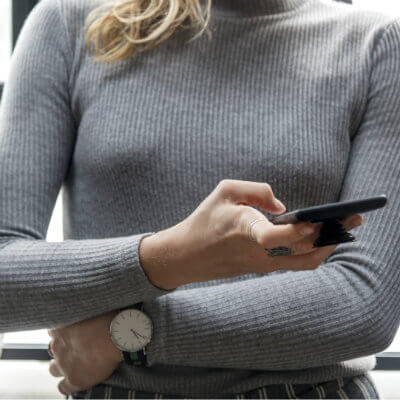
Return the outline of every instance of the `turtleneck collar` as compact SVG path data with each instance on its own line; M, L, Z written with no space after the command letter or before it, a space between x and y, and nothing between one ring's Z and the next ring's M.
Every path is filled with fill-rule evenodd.
M252 17L287 12L295 9L308 2L308 0L212 0L211 14L217 16L230 18Z

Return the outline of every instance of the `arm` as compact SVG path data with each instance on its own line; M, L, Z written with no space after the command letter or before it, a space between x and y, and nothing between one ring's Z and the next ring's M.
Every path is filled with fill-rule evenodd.
M400 319L399 258L400 232L398 225L400 212L400 25L397 20L386 28L370 57L370 85L367 106L357 133L353 139L350 158L340 197L341 201L383 193L388 195L388 204L384 209L363 215L363 224L356 232L358 242L341 244L317 270L279 273L215 286L179 290L162 297L144 302L144 310L153 321L154 335L146 349L149 365L166 364L187 366L277 370L303 369L326 365L376 353L386 348L394 338Z
M31 329L48 328L70 324L118 308L141 301L151 299L169 292L153 285L143 270L140 262L138 249L141 239L153 232L134 234L122 237L80 240L68 240L58 243L46 242L45 236L56 198L68 169L75 142L76 132L76 123L70 109L69 86L69 69L72 59L59 9L59 0L42 0L31 13L24 25L14 52L9 76L4 90L0 113L0 332Z

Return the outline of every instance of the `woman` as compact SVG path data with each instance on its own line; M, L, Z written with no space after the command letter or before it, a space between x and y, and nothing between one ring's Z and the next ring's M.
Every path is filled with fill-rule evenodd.
M394 337L399 320L398 270L400 145L400 21L389 15L354 10L351 6L320 0L199 0L121 1L109 5L99 0L42 0L30 15L23 28L14 52L0 116L1 331L50 328L51 375L62 377L59 392L76 397L264 398L379 398L368 371L375 366L374 354L385 349ZM365 214L355 242L312 248L322 226L309 223L274 226L265 215L319 204L364 198L385 192L389 200L386 208ZM153 329L144 351L120 351L115 327L125 308L140 307L135 312ZM64 206L64 243L45 242L49 218L62 185ZM341 221L347 230L361 224L361 216L355 215ZM139 340L140 332L128 327Z

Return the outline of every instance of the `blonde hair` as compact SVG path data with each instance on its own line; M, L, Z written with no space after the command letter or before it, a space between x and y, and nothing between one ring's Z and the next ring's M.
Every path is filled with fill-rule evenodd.
M206 30L209 35L208 25L210 16L211 0L206 0L206 6L203 10L200 4L201 0L113 0L107 1L91 11L85 21L85 44L90 54L94 57L95 61L113 62L125 59L133 55L158 46L172 35L179 26L183 28L190 28L197 25L201 27L200 32L192 38L189 42L199 36ZM188 27L182 23L188 18L191 23Z

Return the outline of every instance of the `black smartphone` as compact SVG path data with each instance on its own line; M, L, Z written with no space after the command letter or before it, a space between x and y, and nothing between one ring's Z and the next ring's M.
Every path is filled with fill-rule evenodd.
M377 196L363 199L341 202L331 203L299 209L276 216L267 217L273 224L293 224L301 222L310 222L314 223L323 222L324 224L320 232L320 236L313 247L319 247L333 244L337 244L346 242L355 241L355 237L346 231L339 221L351 215L364 213L384 207L387 202L387 196L383 194Z

